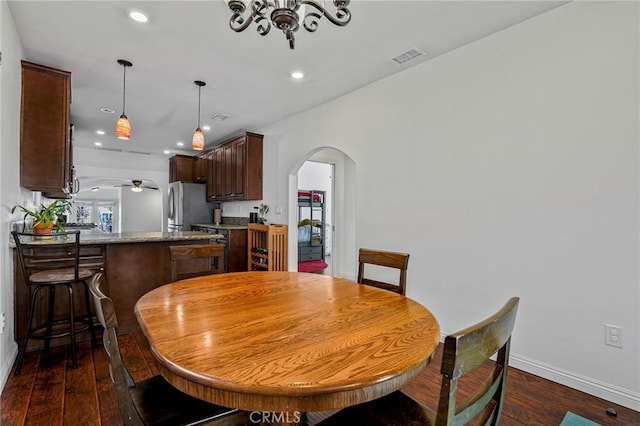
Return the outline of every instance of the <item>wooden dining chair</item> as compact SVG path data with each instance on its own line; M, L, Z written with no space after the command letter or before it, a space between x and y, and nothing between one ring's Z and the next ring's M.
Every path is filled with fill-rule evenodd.
M374 425L427 425L431 426L462 425L467 423L497 425L501 415L504 403L511 335L514 325L519 302L519 298L515 297L510 299L497 313L474 325L446 337L444 344L441 369L442 379L439 402L437 412L432 411L401 391L397 391L378 399L344 409L318 424L323 426L351 424ZM486 364L491 365L491 371L483 382L468 397L458 401L458 381L469 372ZM497 352L496 362L489 360Z
M359 251L359 263L357 281L359 283L368 285L392 291L404 295L406 291L406 274L408 266L409 254L394 252L361 248ZM397 285L368 278L365 278L365 264L375 265L399 270L399 280Z
M97 318L104 329L103 334L103 344L108 357L111 377L114 382L119 409L125 425L191 425L204 424L227 425L243 425L248 423L249 413L208 403L183 393L172 386L161 376L155 376L140 382L134 382L121 358L117 337L116 329L118 324L114 309L113 301L103 293L100 287L103 277L102 273L97 273L89 280L89 288L94 302Z
M219 273L224 272L224 244L213 243L212 244L182 245L170 246L171 277L172 281L215 273ZM214 259L216 267L212 270L211 264Z

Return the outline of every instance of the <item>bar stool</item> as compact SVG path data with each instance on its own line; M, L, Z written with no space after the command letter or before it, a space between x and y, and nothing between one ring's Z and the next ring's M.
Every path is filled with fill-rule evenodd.
M48 350L52 339L70 336L72 358L71 367L77 369L76 334L81 331L90 330L93 347L97 347L90 301L88 279L96 272L92 269L80 267L79 261L80 251L80 230L61 233L45 234L36 234L14 231L12 233L16 246L19 262L24 279L29 288L29 307L27 329L20 346L14 374L19 375L29 339L45 340L45 350ZM60 285L68 291L68 313L66 317L54 318L55 302L55 291ZM74 312L74 285L81 283L84 288L85 315L77 316ZM46 320L34 326L34 320L37 316L39 296L42 289L48 289ZM79 327L75 323L82 323Z

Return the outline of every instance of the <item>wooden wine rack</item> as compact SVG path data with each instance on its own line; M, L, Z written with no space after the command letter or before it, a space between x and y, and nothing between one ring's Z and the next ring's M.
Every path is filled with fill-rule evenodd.
M248 224L248 271L287 271L288 256L287 252L288 236L287 225L275 224L270 225L252 224Z

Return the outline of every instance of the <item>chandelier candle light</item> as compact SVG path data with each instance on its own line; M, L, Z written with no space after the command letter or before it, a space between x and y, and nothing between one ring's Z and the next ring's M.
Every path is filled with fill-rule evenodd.
M205 140L204 135L200 127L200 118L201 96L200 98L201 92L201 88L207 84L202 81L193 81L198 87L199 94L198 101L198 122L197 127L193 135L192 142L192 148L195 150L203 150L205 144Z
M131 135L131 126L128 118L125 114L125 105L126 83L126 67L132 67L132 62L122 59L116 61L124 67L123 76L123 110L121 115L117 122L116 127L116 137L119 139L129 140Z
M237 32L244 31L254 20L257 25L257 32L263 36L268 35L272 24L283 32L289 42L290 49L294 49L295 45L294 33L299 29L301 20L305 29L309 32L315 32L318 27L318 21L324 16L331 22L338 26L345 26L351 21L351 13L348 8L350 0L331 0L337 9L334 17L324 9L324 0L321 4L313 0L224 0L232 12L230 23L231 29ZM250 8L248 16L244 16L248 4ZM305 14L305 6L309 6L310 11Z

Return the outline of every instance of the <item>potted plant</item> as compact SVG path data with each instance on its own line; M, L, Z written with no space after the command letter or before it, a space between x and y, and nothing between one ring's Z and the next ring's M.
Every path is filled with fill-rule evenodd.
M260 219L260 223L262 224L266 224L265 216L269 211L269 206L263 203L261 203L259 209Z
M51 233L54 226L57 232L64 232L65 219L64 214L71 209L71 203L67 200L57 199L47 205L41 204L39 208L29 209L21 205L15 205L11 210L11 214L19 207L24 213L23 219L26 220L29 216L33 217L33 233Z

